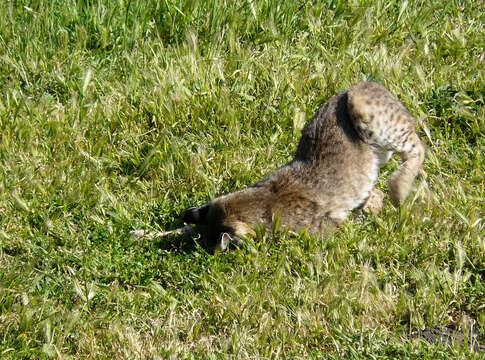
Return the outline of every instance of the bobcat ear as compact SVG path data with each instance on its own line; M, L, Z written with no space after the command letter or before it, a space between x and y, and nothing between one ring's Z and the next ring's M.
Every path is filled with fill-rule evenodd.
M230 235L227 233L225 232L220 235L216 245L215 247L215 251L218 252L223 252L227 250L231 241L232 240Z
M209 210L209 205L204 205L202 206L197 208L193 207L194 208L189 208L185 213L182 220L186 223L191 224L198 224L202 222L204 222Z
M226 232L223 232L219 237L218 241L215 248L216 253L218 251L222 252L226 251L231 243L232 243L239 246L243 243L241 239L234 235L232 235Z

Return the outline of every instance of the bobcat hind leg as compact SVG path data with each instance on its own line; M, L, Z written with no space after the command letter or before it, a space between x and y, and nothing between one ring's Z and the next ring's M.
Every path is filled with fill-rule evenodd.
M410 193L413 182L419 171L424 160L425 147L415 131L414 119L405 108L403 104L381 85L376 83L361 83L350 89L348 95L348 110L356 130L363 141L376 147L376 152L389 151L398 153L403 162L393 174L389 182L390 196L394 204L398 205L404 201Z

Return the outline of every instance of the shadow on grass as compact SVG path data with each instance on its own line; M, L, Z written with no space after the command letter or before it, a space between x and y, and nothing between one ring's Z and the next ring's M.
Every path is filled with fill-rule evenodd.
M187 255L196 252L206 253L211 255L215 253L215 244L211 243L208 239L196 232L190 236L178 235L174 234L161 238L156 238L152 240L157 248L168 252Z

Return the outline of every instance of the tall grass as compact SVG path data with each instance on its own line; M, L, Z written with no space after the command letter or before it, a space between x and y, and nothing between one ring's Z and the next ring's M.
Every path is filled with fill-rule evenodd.
M279 1L163 0L7 1L0 3L0 283L0 358L12 358L247 358L480 358L466 347L430 344L407 337L415 329L437 326L474 330L485 342L484 131L483 3L475 1ZM362 80L379 80L398 96L418 119L418 130L428 149L423 172L416 182L416 191L406 204L397 210L387 201L380 215L345 223L339 232L321 239L304 234L269 241L260 234L241 249L222 255L207 254L200 240L132 241L128 234L132 228L168 229L180 225L179 214L187 207L201 204L212 197L247 186L291 159L305 122L321 104L338 91ZM385 180L398 164L395 160L383 170L379 187L386 191Z

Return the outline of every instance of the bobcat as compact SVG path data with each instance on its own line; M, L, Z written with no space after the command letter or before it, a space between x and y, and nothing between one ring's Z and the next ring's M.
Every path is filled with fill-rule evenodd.
M303 131L296 153L292 161L250 187L219 197L200 207L188 209L182 220L187 223L193 224L213 242L218 250L226 250L230 243L241 244L240 236L254 233L254 227L260 225L271 231L277 217L281 225L295 231L307 230L315 234L336 226L344 220L353 209L362 208L377 213L382 205L383 194L374 187L381 165L388 161L393 152L398 152L403 162L389 180L390 198L398 206L409 194L414 180L424 160L425 148L415 131L414 120L402 103L380 84L364 82L338 93L319 109Z

